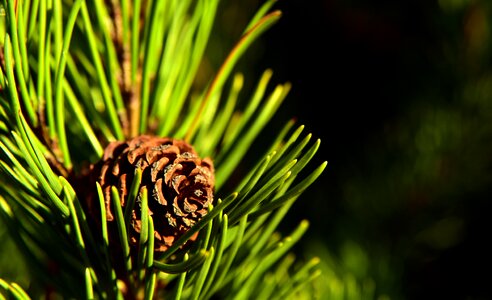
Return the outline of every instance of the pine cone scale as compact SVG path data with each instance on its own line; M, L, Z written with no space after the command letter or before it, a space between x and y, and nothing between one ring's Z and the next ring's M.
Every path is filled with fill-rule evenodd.
M156 182L157 178L159 175L163 170L165 166L169 163L170 159L167 157L163 157L161 158L152 164L151 173L151 178L152 182Z

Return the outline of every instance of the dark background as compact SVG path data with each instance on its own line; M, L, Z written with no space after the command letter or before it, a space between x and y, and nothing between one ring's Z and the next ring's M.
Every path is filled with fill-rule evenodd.
M288 220L293 224L304 217L311 221L311 229L300 248L306 253L329 257L335 262L328 266L342 278L347 274L353 274L361 285L369 279L375 283L375 297L386 294L394 299L490 299L491 260L490 233L491 148L492 84L490 37L491 4L487 1L400 1L328 0L306 1L280 0L275 7L283 11L282 19L266 33L256 51L259 67L271 67L278 82L290 81L293 87L280 114L285 118L294 117L321 141L319 160L328 160L328 166L321 178L296 203Z

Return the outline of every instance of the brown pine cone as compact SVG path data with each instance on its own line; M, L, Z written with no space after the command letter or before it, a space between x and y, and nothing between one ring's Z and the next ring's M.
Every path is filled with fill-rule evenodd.
M181 140L142 135L125 142L112 142L106 147L102 161L92 166L91 177L99 182L103 190L108 222L114 221L111 199L111 186L117 187L120 195L121 205L124 209L127 203L128 194L137 168L142 170L142 178L140 190L145 186L149 195L149 213L153 218L154 225L155 251L164 251L170 247L174 241L187 231L208 212L208 206L213 202L214 178L214 171L213 162L208 158L202 159L197 155L192 146ZM138 244L141 225L141 218L140 199L138 196L132 214L130 233L130 244L134 246ZM89 203L89 211L95 211L94 197Z

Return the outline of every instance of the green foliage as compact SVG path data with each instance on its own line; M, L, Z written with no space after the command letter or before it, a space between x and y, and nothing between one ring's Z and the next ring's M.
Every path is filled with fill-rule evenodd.
M5 33L2 37L0 84L0 218L24 258L31 277L20 285L7 279L0 280L1 293L17 299L37 298L48 291L64 298L140 298L208 299L215 296L238 299L260 299L285 298L295 294L309 298L310 282L319 274L317 258L307 262L295 260L288 254L309 227L309 221L303 221L287 236L281 236L277 228L291 206L325 169L325 162L301 176L321 144L291 120L260 154L249 151L288 94L289 83L270 88L271 70L265 71L251 95L241 95L244 77L239 73L231 76L238 61L250 45L282 16L279 11L269 12L275 1L267 1L250 22L212 79L203 86L194 85L213 27L218 5L216 0L188 1L113 1L110 7L102 0L86 1L54 0L50 1L3 1ZM90 227L82 203L72 185L70 174L80 172L87 164L97 162L108 142L129 138L140 134L153 134L183 139L193 144L202 157L213 157L216 170L216 200L210 212L159 258L152 252L154 235L152 216L144 213L137 257L133 261L129 256L129 206L122 210L116 189L112 193L120 246L125 256L120 262L109 256L108 229L106 225L102 193L98 185L102 224L99 235ZM147 211L148 192L144 189L139 196L142 212ZM200 236L189 250L180 247L197 232ZM240 163L249 155L255 157L256 165L245 166ZM135 202L137 189L133 188L129 200ZM125 276L117 279L116 269L123 269ZM138 187L141 178L137 172L133 186ZM246 105L241 111L237 105L241 97Z

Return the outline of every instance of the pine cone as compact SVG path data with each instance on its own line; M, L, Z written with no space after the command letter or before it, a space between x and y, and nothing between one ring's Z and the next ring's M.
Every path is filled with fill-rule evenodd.
M102 160L91 168L91 177L96 179L100 184L103 190L106 209L106 218L108 222L114 221L111 199L111 187L115 185L118 189L123 210L127 203L128 194L137 168L142 170L142 178L140 190L145 186L149 194L149 213L153 218L154 225L155 251L164 251L170 247L174 241L187 231L208 212L208 206L213 202L214 176L213 162L208 158L202 159L197 155L192 146L181 140L142 135L125 142L112 142L106 147ZM134 246L138 244L141 225L140 199L138 196L132 214L130 233L130 244ZM90 203L89 210L94 212L95 203Z

